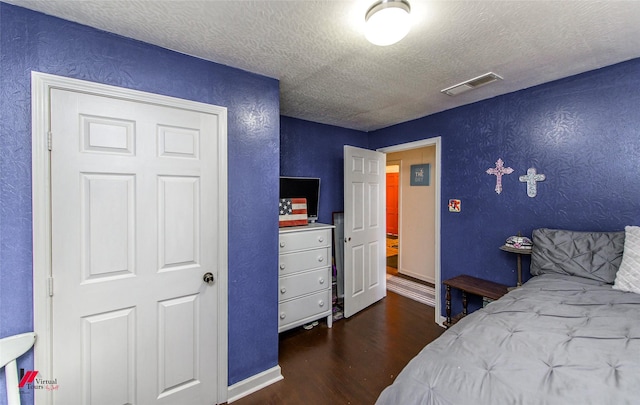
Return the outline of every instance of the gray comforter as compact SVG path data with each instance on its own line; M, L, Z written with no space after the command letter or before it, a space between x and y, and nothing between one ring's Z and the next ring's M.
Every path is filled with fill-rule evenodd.
M555 274L544 274L532 278L522 287L468 316L422 350L398 376L394 383L383 391L376 404L460 404L640 404L640 295L613 290L611 285L580 277Z

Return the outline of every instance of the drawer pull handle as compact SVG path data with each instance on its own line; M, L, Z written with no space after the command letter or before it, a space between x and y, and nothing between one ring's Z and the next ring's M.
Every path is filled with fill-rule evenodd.
M287 290L286 289L285 287L282 287L280 290L281 293L284 294L285 294Z
M322 300L319 301L319 306L322 307L324 307L324 301Z
M286 317L286 313L282 312L280 314L280 319L285 319Z
M284 270L286 268L285 264L280 264L280 270Z
M283 241L280 242L280 247L283 248L286 246L286 243Z
M319 242L322 243L324 242L324 238L323 236L319 236L318 239Z
M324 278L321 277L319 280L320 285L321 284L324 284Z
M317 260L320 262L323 262L324 261L324 257L323 256L319 256Z

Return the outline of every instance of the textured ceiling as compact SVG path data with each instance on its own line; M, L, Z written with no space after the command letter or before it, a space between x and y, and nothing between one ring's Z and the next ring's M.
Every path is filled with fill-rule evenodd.
M454 0L438 1L411 0L413 26L407 37L397 44L380 48L368 43L363 34L364 13L374 0L292 1L157 1L3 0L10 3L219 63L279 79L281 91L281 114L312 121L367 131L389 126L455 107L634 58L640 57L640 1L458 1ZM451 98L439 90L490 71L500 74L503 80Z

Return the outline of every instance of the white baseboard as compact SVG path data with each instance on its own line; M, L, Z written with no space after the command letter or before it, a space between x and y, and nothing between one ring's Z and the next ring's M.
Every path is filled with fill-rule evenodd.
M228 387L228 398L227 403L231 403L240 399L265 387L283 379L280 366L276 364L276 366L232 385Z
M409 276L419 280L421 280L435 285L435 279L431 277L416 273L413 272L405 269L398 269L398 273Z

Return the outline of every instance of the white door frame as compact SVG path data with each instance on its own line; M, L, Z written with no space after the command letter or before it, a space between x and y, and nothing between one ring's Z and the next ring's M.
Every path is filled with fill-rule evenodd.
M42 372L44 376L52 378L51 349L52 313L50 292L53 291L51 252L51 188L49 119L50 103L49 93L53 88L105 96L133 101L186 109L218 115L218 205L220 209L218 216L218 255L216 284L218 292L217 307L218 324L217 328L218 350L217 361L217 403L227 402L228 366L228 225L227 150L227 108L166 96L36 72L32 72L32 190L33 234L33 266L34 330L37 335L37 341L34 347L34 369ZM52 395L37 389L35 395L36 402L47 404L52 403Z
M441 136L436 137L377 149L378 152L388 153L399 152L419 148L430 146L435 146L435 200L435 256L434 260L435 278L435 322L444 328L444 317L441 316Z

